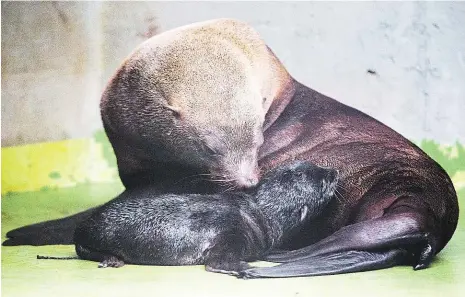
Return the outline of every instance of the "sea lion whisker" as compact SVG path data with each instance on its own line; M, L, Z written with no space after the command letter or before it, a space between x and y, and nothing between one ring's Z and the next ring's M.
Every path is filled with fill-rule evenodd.
M231 186L222 191L221 194L223 194L230 191L235 189L235 187L236 186L232 185Z
M181 182L187 179L191 179L192 180L197 177L203 176L207 176L210 174L194 174L196 175L192 175L184 177L180 179L175 183L177 183Z
M212 179L211 178L216 177L217 177L216 175L209 173L199 173L201 174L197 174L184 177L175 182L175 185L178 184L183 181L187 180L192 181L197 181L195 180L202 181L212 181ZM202 177L212 177L209 179L206 179Z
M342 202L346 200L344 196L336 189L335 192L335 196L338 201L338 202Z
M345 191L347 191L347 187L342 184L338 184L337 187L339 187Z
M211 181L218 182L232 182L235 180L233 179L211 179Z
M359 191L363 191L361 190L363 189L358 186L354 184L347 184L347 182L345 186L341 184L338 184L338 187L342 188L344 191L348 192L350 191L348 187L352 187Z

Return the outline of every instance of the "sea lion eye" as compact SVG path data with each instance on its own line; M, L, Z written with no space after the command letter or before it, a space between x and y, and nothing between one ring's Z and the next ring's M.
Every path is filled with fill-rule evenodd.
M263 144L264 140L264 138L262 134L261 133L255 137L253 143L254 146L259 147Z
M212 155L216 155L216 151L209 147L210 146L205 146L206 150L208 153L208 154Z
M218 151L213 147L207 144L204 144L203 146L206 153L211 156L215 156L220 155Z

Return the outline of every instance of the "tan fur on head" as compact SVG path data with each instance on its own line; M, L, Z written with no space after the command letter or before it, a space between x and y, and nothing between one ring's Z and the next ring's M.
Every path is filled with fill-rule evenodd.
M230 19L219 19L192 24L170 30L155 36L140 45L126 60L124 64L137 64L138 60L145 63L146 57L150 57L154 64L144 68L164 97L166 104L177 110L196 118L195 123L208 122L212 120L223 121L227 118L218 115L217 110L229 110L239 113L243 116L260 111L263 116L269 107L273 99L277 97L290 79L289 75L286 70L276 57L270 52L265 43L251 26L241 21ZM264 98L266 102L262 105Z
M247 133L261 133L265 115L274 99L279 97L291 80L290 76L256 31L246 23L231 19L218 19L180 27L155 36L140 45L124 62L110 81L103 95L101 104L103 121L108 129L113 129L126 137L135 139L139 137L155 139L171 150L173 155L182 159L183 155L192 159L191 152L182 147L193 145L187 139L199 137L202 133L213 134L218 139L213 141L236 143L239 147L235 147L239 154L243 153L237 139L230 138L244 138ZM238 131L237 135L226 135L224 131ZM227 162L240 162L236 156ZM163 135L175 135L174 140ZM193 136L193 130L197 135Z

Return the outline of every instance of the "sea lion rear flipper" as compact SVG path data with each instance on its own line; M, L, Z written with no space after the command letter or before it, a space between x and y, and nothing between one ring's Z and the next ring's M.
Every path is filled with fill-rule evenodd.
M55 220L45 221L40 223L24 226L10 231L5 235L9 238L1 244L4 246L32 245L34 246L45 245L68 244L73 244L73 236L76 225L90 216L95 208L92 208L85 211L63 218Z

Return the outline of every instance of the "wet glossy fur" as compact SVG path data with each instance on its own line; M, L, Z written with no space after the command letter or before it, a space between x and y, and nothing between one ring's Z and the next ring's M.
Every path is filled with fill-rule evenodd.
M277 267L252 269L241 275L246 278L303 276L331 274L378 269L399 265L412 265L416 270L428 267L434 257L449 241L456 227L458 218L458 207L456 194L449 176L438 164L412 143L385 125L365 114L317 92L295 81L292 98L278 118L264 133L265 142L260 151L259 164L264 172L286 161L290 156L311 161L322 166L332 166L341 172L340 199L333 201L318 221L316 229L314 223L289 241L283 248L299 250L272 255L264 258L270 261L286 263Z
M210 195L189 194L181 195L169 194L157 195L149 188L143 188L127 191L96 210L91 217L78 226L74 236L77 254L82 258L101 262L100 267L118 267L126 263L152 265L182 265L207 264L207 270L235 274L248 266L243 261L252 261L269 253L271 249L279 245L284 237L300 226L304 220L315 218L331 200L337 183L337 175L335 170L318 167L306 162L293 162L269 173L250 195L243 193L233 193Z
M267 259L285 263L276 267L251 269L240 276L247 278L258 277L281 277L334 274L378 269L400 265L411 265L416 269L427 268L436 253L442 250L454 233L458 219L458 206L457 197L449 176L439 165L412 143L380 122L357 110L343 104L291 79L282 83L282 93L272 101L264 123L264 141L258 157L260 170L264 173L293 158L304 159L320 165L336 167L341 174L338 190L342 195L339 199L332 201L319 220L286 242L282 248L298 250L268 256ZM67 218L62 221L48 222L11 231L6 235L10 238L4 245L69 243L73 218ZM151 167L148 172L136 162L133 169L141 178L145 177L160 181L160 189L180 189L162 178L166 172L172 172L170 179L176 181L189 179L190 172L176 169L181 165L175 162L165 164L161 167ZM208 182L201 188L187 186L180 190L187 192L210 189ZM145 162L142 158L135 161Z

